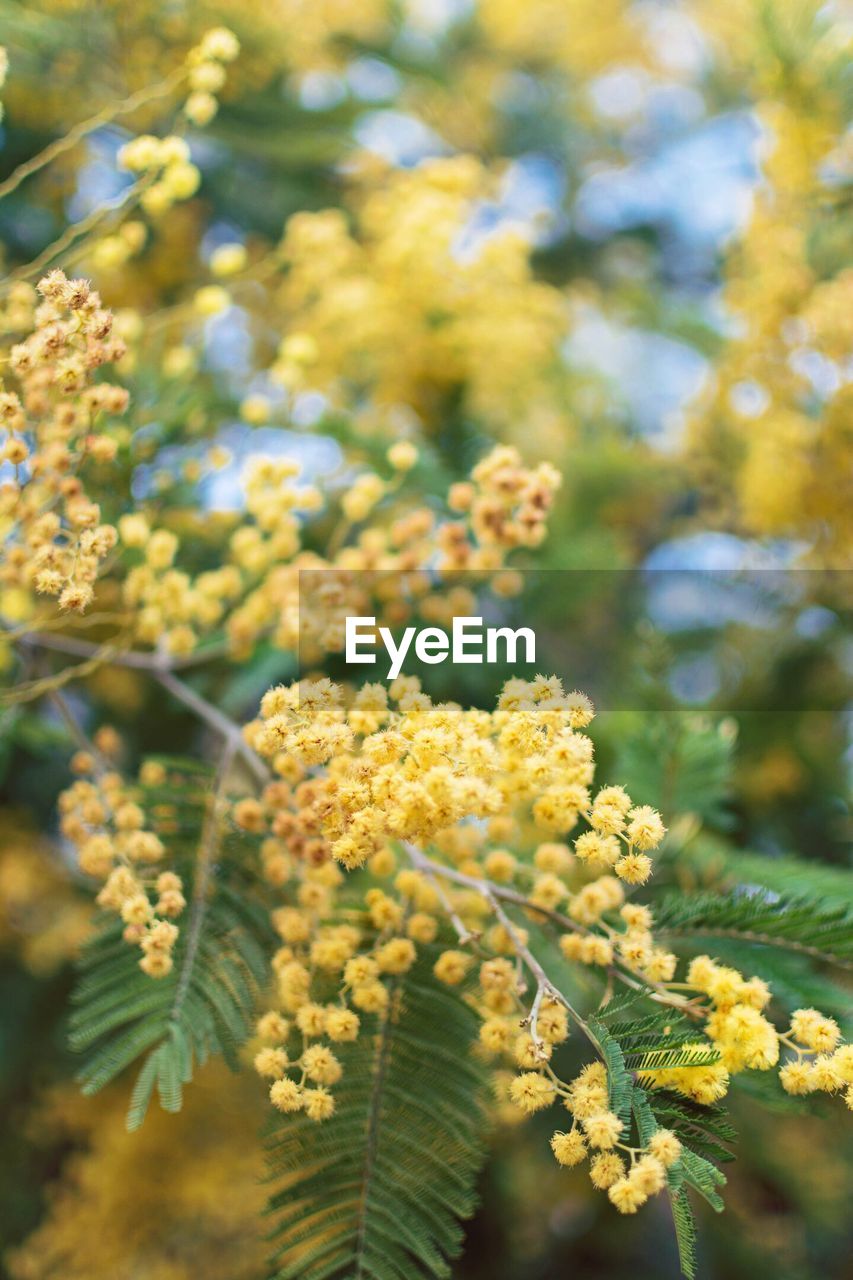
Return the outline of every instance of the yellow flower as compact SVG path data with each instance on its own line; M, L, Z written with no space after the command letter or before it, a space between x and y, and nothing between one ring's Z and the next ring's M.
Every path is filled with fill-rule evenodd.
M555 1087L548 1078L536 1072L528 1072L514 1078L510 1087L510 1097L513 1103L522 1111L529 1114L547 1107L551 1105L555 1097Z
M245 268L248 258L247 250L244 245L240 243L229 243L218 246L211 255L210 266L212 274L218 277L232 276Z
M200 316L207 317L215 316L228 308L231 303L230 294L221 286L209 285L198 289L193 300L195 309Z
M457 985L462 982L473 961L471 956L457 950L450 950L442 953L433 967L436 978L447 985Z
M648 1145L649 1152L665 1167L670 1167L679 1159L682 1149L680 1141L674 1133L665 1129L659 1129L652 1135Z
M638 1184L629 1176L621 1178L609 1186L608 1198L621 1214L633 1214L646 1202L647 1197Z
M555 1132L551 1139L551 1146L556 1159L562 1166L571 1167L583 1162L587 1154L587 1147L580 1132L575 1128L568 1132Z
M297 1112L304 1107L304 1091L296 1082L288 1078L283 1078L274 1082L271 1086L269 1095L272 1103L278 1110L287 1113Z
M257 1073L262 1076L277 1079L283 1076L288 1065L288 1058L284 1049L277 1047L265 1047L256 1054L254 1060L254 1067Z
M582 1122L588 1139L591 1145L599 1149L608 1150L615 1146L623 1130L624 1126L621 1120L611 1112L605 1111L583 1118Z

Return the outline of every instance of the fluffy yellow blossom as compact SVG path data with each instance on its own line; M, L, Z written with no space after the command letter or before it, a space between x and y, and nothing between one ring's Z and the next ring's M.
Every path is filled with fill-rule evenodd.
M582 1162L587 1157L587 1147L582 1135L576 1128L568 1132L556 1132L551 1139L551 1146L555 1157L560 1164L569 1168Z
M210 266L212 274L219 277L234 275L245 267L248 255L245 246L239 243L231 243L218 246L211 255Z
M790 1030L792 1037L809 1049L821 1053L829 1052L835 1049L840 1037L838 1025L833 1019L825 1017L813 1009L799 1009L792 1016Z
M619 1212L625 1214L633 1214L649 1199L637 1181L629 1175L610 1185L607 1193L609 1199Z
M658 1129L649 1140L649 1153L665 1167L669 1167L677 1161L681 1153L681 1144L678 1138L671 1131L664 1129Z
M611 1149L616 1143L624 1127L618 1117L611 1112L604 1111L583 1118L582 1122L588 1140L591 1146L605 1150Z
M725 1096L729 1086L729 1071L722 1061L708 1065L694 1066L640 1072L641 1081L651 1086L671 1089L700 1104L707 1105ZM705 1056L705 1046L698 1044L684 1047L688 1049L693 1048L697 1056Z
M611 1150L594 1156L590 1163L590 1180L595 1187L600 1190L607 1190L624 1177L625 1167L625 1161Z
M463 979L472 963L472 957L462 952L456 950L444 951L434 965L434 972L439 981L449 985L458 985Z
M555 1096L554 1086L548 1078L536 1072L528 1072L518 1076L514 1079L510 1088L510 1096L513 1103L522 1111L529 1114L551 1105Z

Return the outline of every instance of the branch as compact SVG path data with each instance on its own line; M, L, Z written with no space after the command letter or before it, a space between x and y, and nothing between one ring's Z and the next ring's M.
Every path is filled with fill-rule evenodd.
M37 647L81 657L98 659L107 664L154 672L184 669L201 664L226 652L224 643L204 648L187 655L170 657L157 652L142 652L123 647L114 640L98 644L67 635L55 635L48 632L31 632L15 638L18 644Z
M54 688L49 695L50 699L56 708L71 736L81 750L91 755L95 762L97 775L102 775L110 770L109 763L97 747L88 737L73 715L66 699L58 690Z
M469 930L465 925L456 911L448 895L435 872L430 868L423 867L424 872L434 887L445 911L456 932L461 945L465 945L477 940L478 934Z
M167 95L178 87L187 74L183 66L167 78L155 84L141 89L127 98L107 105L92 117L76 125L60 138L50 144L34 157L18 166L0 186L0 199L10 194L27 178L72 148L94 131L150 102Z
M584 1032L599 1053L603 1053L600 1043L585 1021L568 999L550 979L539 961L529 948L502 905L501 898L525 905L529 905L523 895L496 885L491 881L479 879L434 862L406 841L405 849L413 865L431 877L444 876L476 891L486 898L493 912L508 934L516 951L537 982L537 991L529 1018L532 1039L539 1048L541 1044L535 1024L542 998L546 994L559 1001Z
M685 923L684 925L667 927L665 923L656 930L660 935L722 938L762 945L795 952L828 963L845 970L853 970L853 962L848 960L818 946L804 943L799 940L755 930Z
M477 892L487 900L502 923L507 927L507 916L500 904L502 900L536 913L566 929L588 935L590 930L562 913L532 902L521 892L489 880L468 875L456 869L434 861L413 845L403 842L412 864L432 878L439 876ZM673 1007L693 1018L703 1018L705 1014L695 1008L693 1002L670 992L664 985L639 981L633 974L626 972L615 965L608 965L607 973L634 990L649 989L648 998L658 1003ZM573 1016L582 1021L559 992L554 992ZM512 934L514 927L510 920L508 931ZM461 921L463 932L468 933Z
M269 768L244 739L241 729L228 717L194 690L167 670L153 670L154 677L176 700L180 701L221 735L234 753L240 756L258 782L264 785L273 779Z
M159 653L146 653L123 650L112 641L100 645L70 636L34 632L18 638L19 644L80 656L87 659L76 667L32 684L19 692L22 697L36 697L47 692L53 697L59 684L65 684L77 676L87 674L102 662L146 671L177 700L181 702L219 733L232 748L232 753L239 755L259 783L264 786L273 776L269 768L244 739L241 729L233 721L174 674L176 670L202 663L224 651L224 646L211 647L183 658L170 658Z

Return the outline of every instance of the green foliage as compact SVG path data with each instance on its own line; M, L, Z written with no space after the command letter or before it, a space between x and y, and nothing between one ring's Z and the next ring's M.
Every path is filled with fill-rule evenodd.
M625 1056L619 1043L605 1024L597 1018L589 1018L588 1026L598 1045L607 1070L609 1090L609 1108L626 1124L631 1114L632 1080L626 1066Z
M824 904L850 905L850 878L848 870L788 855L772 857L735 848L702 834L701 843L701 856L715 863L722 861L724 865L723 878L726 883L735 882L742 885L760 884L767 889L789 894L806 895L821 899Z
M694 1066L709 1065L719 1060L719 1052L708 1042L706 1051L700 1053L694 1048L688 1052L686 1045L696 1045L703 1037L700 1030L683 1015L673 1013L672 1008L659 1008L634 1020L610 1024L610 1033L620 1043L626 1067L635 1071L667 1070L689 1065Z
M75 1007L70 1019L70 1046L85 1057L77 1076L86 1094L94 1094L143 1056L143 1062L131 1094L127 1123L131 1131L142 1125L155 1085L163 1109L176 1113L182 1106L182 1087L192 1079L194 1068L218 1053L236 1070L236 1048L249 1037L255 1014L258 993L268 977L268 944L272 936L268 913L255 897L253 878L244 866L242 839L231 836L221 850L210 840L204 821L206 790L197 786L199 771L180 762L168 762L185 772L167 787L158 788L158 802L172 802L174 832L170 835L172 864L182 877L190 902L181 918L171 973L154 980L139 969L140 950L122 940L122 923L114 915L102 916L79 961L79 979L72 997Z
M605 1023L610 1037L618 1044L624 1066L632 1072L675 1069L686 1065L699 1066L710 1065L719 1059L719 1052L705 1037L700 1026L670 1006L656 1003L649 999L651 988L643 988L613 999L600 1011L597 1024ZM629 1019L622 1016L632 1009L636 1015ZM701 1053L695 1046L704 1042L706 1048ZM686 1048L687 1044L694 1046L689 1052Z
M681 1270L687 1280L694 1280L696 1265L695 1259L696 1227L694 1213L687 1194L687 1187L692 1188L707 1201L717 1213L725 1207L718 1189L726 1184L726 1176L707 1156L712 1154L721 1160L731 1160L731 1153L721 1144L737 1136L726 1118L725 1109L719 1105L707 1107L698 1105L664 1091L649 1091L636 1085L633 1092L632 1111L640 1144L646 1145L657 1128L667 1128L676 1133L683 1146L679 1159L668 1171L667 1179Z
M668 1188L681 1270L687 1280L694 1280L696 1271L695 1248L697 1233L694 1213L688 1197L681 1170L676 1166L677 1171L671 1171L668 1180ZM644 1089L635 1087L633 1102L633 1113L639 1139L645 1146L658 1127L667 1127L677 1131L682 1142L686 1140L685 1127L672 1122L666 1107L653 1109L652 1100ZM677 1164L683 1167L683 1157Z
M437 952L425 947L415 967L393 985L388 1015L363 1028L358 1040L340 1053L345 1075L335 1090L336 1115L321 1126L301 1114L281 1118L268 1140L271 1179L276 1185L269 1207L275 1217L276 1265L278 1280L413 1280L451 1275L448 1260L458 1254L463 1236L460 1224L475 1208L474 1182L483 1158L483 1096L485 1071L468 1053L476 1032L476 1019L454 991L436 984L430 972Z
M728 1119L726 1108L720 1104L712 1105L698 1104L667 1091L662 1090L649 1092L649 1105L658 1124L675 1132L683 1143L701 1154L726 1162L734 1158L725 1144L736 1141L737 1133Z
M643 801L661 810L669 821L673 815L693 813L703 822L725 830L732 824L728 805L735 739L727 724L713 725L684 712L669 714L645 713L629 732L619 735L615 771L631 794L643 797Z
M747 892L737 890L725 895L706 893L668 895L655 909L656 926L660 933L672 936L692 936L732 938L764 946L782 948L844 968L853 967L853 913L847 905L828 905L813 897L770 894L766 891Z
M697 1233L694 1213L686 1192L682 1186L676 1191L670 1190L669 1192L681 1270L687 1280L694 1280L696 1273L695 1249Z
M151 979L138 968L139 950L121 940L121 924L111 917L88 944L80 961L81 975L73 997L76 1007L70 1019L72 1048L86 1056L77 1076L86 1094L95 1094L142 1055L146 1056L133 1088L127 1122L131 1130L140 1127L155 1086L164 1110L180 1111L183 1084L191 1081L195 1064L202 1065L212 1054L222 1054L236 1070L235 1048L248 1038L255 1012L257 994L267 975L266 955L260 940L268 930L263 912L241 894L218 882L179 939L174 952L174 969L165 979Z
M611 1021L607 1027L601 1018L614 1017L648 998L647 990L613 1001L599 1018L590 1020L590 1028L600 1044L610 1080L610 1106L626 1124L632 1120L639 1145L645 1147L658 1127L675 1131L682 1144L682 1154L667 1176L681 1269L687 1280L694 1278L696 1227L686 1188L692 1188L719 1212L725 1207L718 1191L727 1178L708 1156L724 1161L733 1158L723 1143L736 1137L722 1106L699 1106L665 1090L648 1090L635 1083L630 1072L711 1063L720 1056L711 1044L700 1058L682 1048L686 1043L699 1041L701 1034L685 1017L665 1008L654 1008L631 1021Z

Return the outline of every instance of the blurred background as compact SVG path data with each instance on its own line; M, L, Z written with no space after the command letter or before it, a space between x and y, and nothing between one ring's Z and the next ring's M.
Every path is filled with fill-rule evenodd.
M215 536L241 504L240 473L249 453L297 455L307 477L331 494L399 437L417 438L422 456L410 481L428 506L497 439L560 468L564 477L548 539L507 610L541 636L539 665L594 693L603 711L593 727L601 768L663 809L676 837L661 883L815 888L830 901L849 902L851 444L853 321L850 5L796 0L204 0L0 0L0 41L10 56L0 129L0 181L80 121L168 76L207 27L225 23L242 43L213 120L186 133L202 185L163 216L144 215L139 246L112 220L132 182L115 157L132 134L161 128L170 106L158 98L92 131L0 202L4 268L14 273L71 227L93 227L74 263L123 319L132 345L122 379L132 390L126 477L136 497L170 508L199 492L198 557L216 557ZM0 775L0 1273L12 1280L252 1280L265 1274L259 1221L263 1092L253 1079L208 1067L178 1118L154 1110L139 1135L123 1132L124 1087L91 1101L76 1094L64 1022L75 951L89 926L89 896L75 883L52 816L67 773L68 731L48 711L3 712ZM849 1266L849 1150L830 1102L797 1107L744 1092L731 1102L740 1136L722 1218L700 1208L699 1275L708 1280L841 1280ZM462 1280L554 1280L562 1275L659 1280L679 1275L663 1204L627 1221L551 1159L543 1129L498 1117L478 1210L454 1274ZM168 739L176 752L198 749L195 725L134 672L99 670L70 694L94 724L115 724L133 761ZM295 673L295 658L261 645L247 661L206 672L205 694L237 719L250 716L263 689ZM186 302L211 281L216 248L239 243L258 266L218 313L201 319ZM845 1015L836 991L787 956L767 958L784 998ZM447 676L441 695L490 704L497 674ZM288 274L271 282L262 267L274 245ZM227 449L221 466L204 469L212 441Z

